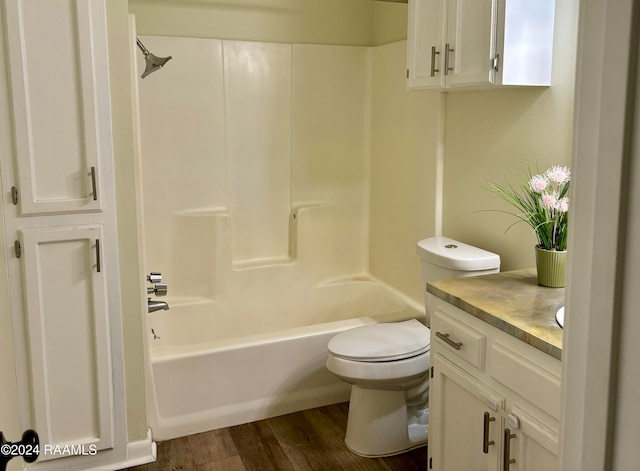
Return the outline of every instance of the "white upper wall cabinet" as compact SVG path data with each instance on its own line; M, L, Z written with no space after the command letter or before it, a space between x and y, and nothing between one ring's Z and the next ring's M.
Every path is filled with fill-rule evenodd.
M528 0L409 0L408 31L407 88L412 89L472 87L483 87L500 85L525 86L550 86L551 74L555 0L538 0L533 2Z

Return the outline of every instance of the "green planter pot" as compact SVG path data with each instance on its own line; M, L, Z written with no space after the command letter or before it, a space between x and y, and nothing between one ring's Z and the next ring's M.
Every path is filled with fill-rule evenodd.
M566 251L548 250L535 246L536 258L536 264L538 280L539 285L548 287L557 288L564 287L565 283Z

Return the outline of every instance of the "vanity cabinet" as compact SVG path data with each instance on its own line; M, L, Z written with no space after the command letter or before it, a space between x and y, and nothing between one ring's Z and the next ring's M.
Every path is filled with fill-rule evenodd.
M33 428L39 435L42 454L28 469L115 469L127 459L127 444L123 354L113 167L106 0L3 0L0 5L0 134L7 138L0 143L0 169L11 304L21 429Z
M534 348L456 307L429 294L431 310L431 352L432 364L430 394L429 469L440 470L461 470L530 471L558 469L560 400L560 361Z
M453 89L463 87L486 87L499 85L548 86L551 82L551 74L555 0L540 0L533 2L526 0L409 0L407 56L407 89Z

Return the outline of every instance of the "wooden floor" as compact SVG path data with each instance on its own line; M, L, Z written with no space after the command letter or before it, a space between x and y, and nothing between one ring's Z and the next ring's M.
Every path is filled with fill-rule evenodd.
M127 471L168 471L189 470L206 471L329 470L370 470L401 471L426 470L426 447L421 447L406 453L390 457L373 459L363 458L349 451L344 444L348 407L348 402L304 411L251 423L162 442L158 444L158 458L156 462L132 468Z

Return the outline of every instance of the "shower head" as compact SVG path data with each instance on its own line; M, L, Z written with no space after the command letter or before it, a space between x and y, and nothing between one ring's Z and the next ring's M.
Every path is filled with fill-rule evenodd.
M156 56L147 50L140 40L136 38L137 44L144 56L146 65L145 70L141 76L144 79L148 75L153 72L163 67L172 57L170 56L162 58Z

